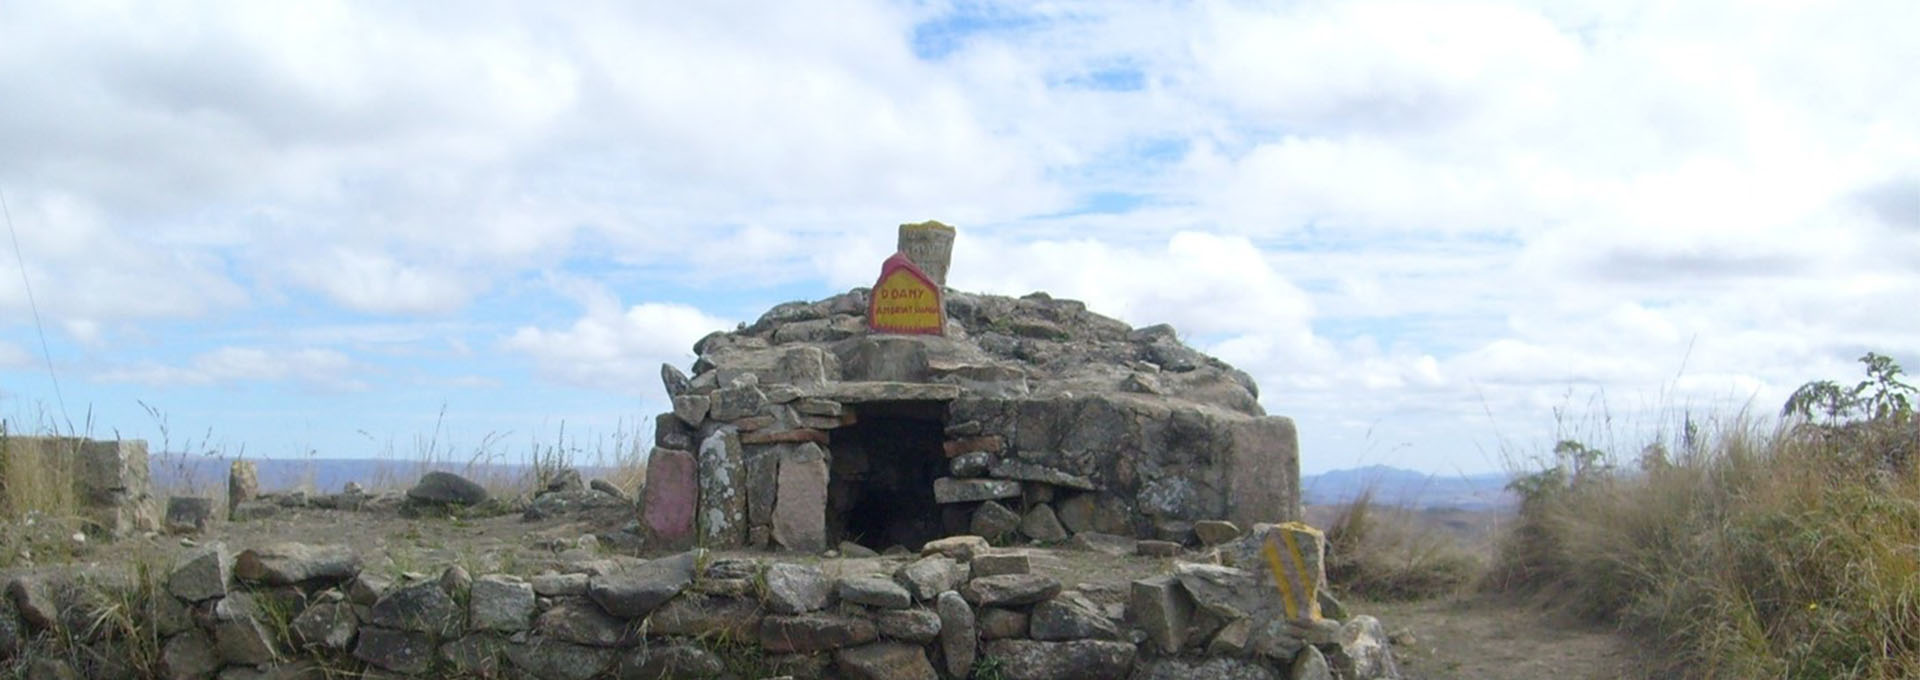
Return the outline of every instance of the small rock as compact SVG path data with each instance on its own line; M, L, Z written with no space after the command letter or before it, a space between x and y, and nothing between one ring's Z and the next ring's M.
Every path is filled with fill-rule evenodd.
M936 503L943 504L969 502L1006 498L1018 498L1021 494L1020 482L1014 480L996 479L963 479L951 477L941 477L934 481L934 492Z
M976 451L957 456L949 462L950 470L953 477L962 478L978 478L986 476L994 461L994 456L991 452L983 451Z
M794 616L767 616L760 624L759 638L762 648L770 653L810 652L830 650L868 643L878 639L878 631L870 620L816 612Z
M940 625L939 639L948 675L957 678L967 677L974 663L978 634L975 617L972 609L956 591L946 591L939 595L935 603Z
M1030 573L1031 569L1030 556L1025 552L1005 552L976 555L970 563L971 570L970 577L975 578L1008 574L1021 574Z
M1356 615L1341 626L1337 649L1328 660L1329 664L1341 677L1362 680L1397 679L1400 673L1383 627L1376 618L1365 615Z
M905 588L886 577L867 575L840 579L838 586L838 597L843 601L886 609L903 609L912 605L913 597Z
M816 567L787 563L776 563L768 567L765 576L767 605L773 612L783 614L798 614L824 609L830 604L833 591L832 583Z
M177 564L168 577L167 590L175 597L191 602L198 602L224 596L227 592L227 585L231 578L230 560L224 544L216 542L182 555Z
M351 604L342 602L318 604L308 607L299 613L289 624L296 641L307 648L346 652L358 631L358 621Z
M576 599L562 602L540 614L533 624L533 630L544 639L598 647L618 647L630 642L629 629L625 621L609 615L590 602Z
M722 677L726 670L724 661L713 653L694 644L672 642L658 645L642 645L629 652L621 661L616 675L620 678L699 678Z
M173 496L168 498L164 516L164 526L167 531L173 533L199 533L205 531L213 517L213 502L211 498L195 496Z
M685 394L672 397L672 412L682 422L691 427L699 427L707 418L711 404L711 398L706 395Z
M1251 648L1251 640L1252 624L1249 618L1237 618L1229 622L1218 630L1207 644L1206 653L1210 656L1242 657L1246 655Z
M1205 678L1209 680L1279 680L1283 677L1256 660L1233 658L1195 659L1164 658L1153 662L1151 666L1136 670L1133 680L1185 680L1193 678ZM1329 677L1315 680L1334 680Z
M445 569L438 580L438 585L451 596L460 597L468 591L471 587L473 580L470 574L462 565L452 565Z
M585 489L582 474L575 468L562 468L549 479L545 486L545 493L563 493Z
M260 494L256 463L249 460L235 460L229 464L229 473L227 502L230 517L236 505L257 498Z
M1006 574L973 579L960 588L961 595L970 603L976 606L992 606L1003 607L1035 603L1052 598L1061 592L1061 583L1050 577L1034 574Z
M1324 654L1314 646L1310 645L1301 650L1295 657L1291 665L1288 680L1335 680L1330 665Z
M600 676L616 659L618 651L614 649L574 644L553 640L536 638L524 644L509 644L506 649L508 658L514 666L542 680L589 680Z
M531 586L536 594L543 597L565 597L586 595L589 582L589 575L582 573L557 574L546 573L534 576L530 580Z
M869 615L884 638L923 644L933 641L941 631L942 626L941 619L935 611L924 609L882 609L870 611Z
M1068 473L1041 465L1008 458L999 460L991 467L990 474L996 478L1044 483L1056 486L1086 491L1093 491L1097 488L1088 478Z
M938 677L922 649L915 645L887 642L882 642L837 650L834 654L835 666L850 680L934 680Z
M468 591L468 627L473 630L511 633L527 630L536 606L535 588L526 581L513 576L494 574L475 579ZM581 575L579 592L584 592L586 579Z
M932 599L942 592L953 589L964 577L964 568L952 559L943 555L934 555L925 557L903 566L893 574L895 581L904 587L918 602Z
M160 650L160 661L163 676L169 678L207 678L220 668L221 662L214 652L211 641L200 631L196 629L168 638Z
M1133 555L1138 553L1137 540L1127 537L1095 532L1083 532L1075 535L1069 543L1070 548L1091 552L1097 552L1117 557Z
M485 488L474 482L454 473L442 471L435 471L424 474L406 494L408 499L417 502L435 504L447 504L476 505L487 500L489 496Z
M1178 556L1182 551L1182 547L1179 543L1159 540L1141 540L1136 543L1136 550L1139 555L1154 557L1167 557Z
M660 372L664 390L669 397L676 397L686 393L690 388L690 382L686 374L674 365L667 363L662 363Z
M464 619L462 609L437 582L424 581L404 585L391 589L381 596L371 608L369 621L371 625L403 631L427 633L443 638L457 636L461 631Z
M1116 640L1120 638L1118 627L1102 613L1099 607L1078 593L1068 592L1040 603L1034 608L1029 625L1031 637L1036 640L1057 641L1091 639Z
M983 650L986 655L1000 659L1004 678L1008 680L1101 680L1127 677L1137 651L1132 644L1118 641L1088 640L1056 642L1005 639L987 643Z
M976 555L984 553L992 548L986 538L976 535L959 535L939 539L926 543L921 550L922 555L940 554L961 562L968 562Z
M309 582L336 583L352 578L360 572L360 560L350 547L343 545L325 545L315 546L298 543L286 542L243 551L234 558L233 574L239 581L268 585L291 585Z
M645 632L654 635L672 635L693 637L718 636L739 640L753 639L766 613L756 600L730 597L707 597L688 594L674 599L652 612L645 620Z
M843 541L836 547L844 557L851 558L867 558L876 557L880 554L865 546L849 541Z
M1043 503L1033 506L1022 520L1019 526L1020 531L1032 540L1040 542L1052 542L1064 540L1070 536L1049 504Z
M613 497L625 503L632 501L618 486L607 480L599 478L594 478L589 484L589 488L593 490Z
M1019 514L994 501L985 501L974 512L969 529L972 533L993 540L1011 532L1018 526L1022 518Z
M271 634L254 616L238 616L217 621L213 628L214 647L219 657L229 663L256 666L274 662L279 656Z
M1143 629L1162 654L1170 655L1177 654L1186 644L1195 606L1191 597L1174 575L1163 575L1132 581L1128 611L1132 620Z
M590 577L587 595L611 615L628 619L641 618L683 591L691 584L698 553L705 551L690 551L654 560L638 567Z
M984 640L1015 638L1027 638L1029 619L1027 614L1015 610L993 607L985 607L980 609L977 622L980 638Z

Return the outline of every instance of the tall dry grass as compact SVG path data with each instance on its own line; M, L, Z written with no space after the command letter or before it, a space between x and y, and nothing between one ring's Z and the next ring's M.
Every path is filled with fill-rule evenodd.
M1515 480L1525 496L1518 523L1504 540L1481 586L1488 591L1525 596L1636 633L1663 653L1675 678L1920 678L1920 455L1920 422L1904 412L1899 417L1826 425L1793 421L1781 428L1735 420L1711 437L1694 438L1673 453L1653 447L1637 466L1592 466L1583 475L1544 469Z
M4 423L0 423L0 514L0 518L17 519L33 514L61 517L73 516L78 509L74 485L76 452L83 440L70 437L51 438L43 437L24 438L13 435Z
M1435 525L1413 509L1376 504L1371 488L1340 508L1326 529L1328 548L1326 571L1330 585L1339 591L1374 600L1413 600L1451 596L1475 580L1486 563L1464 537Z

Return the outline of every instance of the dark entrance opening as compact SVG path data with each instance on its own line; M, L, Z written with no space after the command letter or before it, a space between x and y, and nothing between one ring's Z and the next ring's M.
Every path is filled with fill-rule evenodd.
M933 496L933 480L946 474L947 464L942 451L946 403L934 401L867 402L853 407L857 423L833 431L828 531L830 540L849 540L879 551L898 544L917 551L925 542L942 537L940 515Z

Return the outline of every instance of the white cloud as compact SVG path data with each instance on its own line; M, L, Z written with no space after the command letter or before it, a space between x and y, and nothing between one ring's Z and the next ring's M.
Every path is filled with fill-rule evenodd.
M550 330L529 326L519 328L502 342L503 348L530 356L544 375L561 382L630 394L660 396L659 365L668 362L682 367L694 357L690 349L695 341L713 331L731 327L730 323L687 305L649 302L622 309L596 305L566 329Z
M340 351L311 348L288 349L227 346L195 355L185 365L177 366L154 363L105 370L92 375L96 381L133 383L156 387L226 385L288 382L329 391L362 391L370 386L364 379L367 368Z
M457 273L434 267L405 264L383 254L337 249L329 253L313 254L292 263L287 272L291 279L325 294L346 309L391 314L432 314L448 312L458 308L472 295L471 283Z
M1868 349L1920 357L1920 318L1901 313L1920 292L1919 89L1901 86L1920 57L1912 3L1583 2L1328 2L1136 5L1070 0L1042 5L841 2L800 6L569 4L550 8L247 4L197 7L28 5L0 15L0 100L0 175L46 329L106 366L131 346L157 343L187 363L120 369L117 377L171 385L319 379L328 357L260 358L234 345L468 352L481 364L500 350L531 356L542 374L571 385L651 394L657 362L684 362L692 339L725 323L701 311L725 294L733 305L870 284L900 222L937 218L962 227L953 284L1014 295L1041 288L1139 324L1167 322L1259 378L1268 404L1338 455L1366 436L1470 441L1489 411L1537 421L1573 387L1660 399L1774 400L1806 378L1854 375L1851 358ZM18 263L0 255L0 314L28 319ZM570 325L548 326L529 289L570 299L586 310ZM465 348L458 334L518 328L496 347ZM916 32L952 49L916 58ZM654 302L628 307L607 288L616 285Z

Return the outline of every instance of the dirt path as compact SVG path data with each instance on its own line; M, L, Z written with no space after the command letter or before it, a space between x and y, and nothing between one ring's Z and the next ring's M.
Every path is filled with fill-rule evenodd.
M1436 600L1406 603L1350 602L1350 610L1378 617L1389 630L1410 632L1413 639L1394 645L1405 675L1409 680L1600 680L1659 678L1647 670L1650 665L1639 645L1609 629L1567 622L1529 607L1482 601Z

